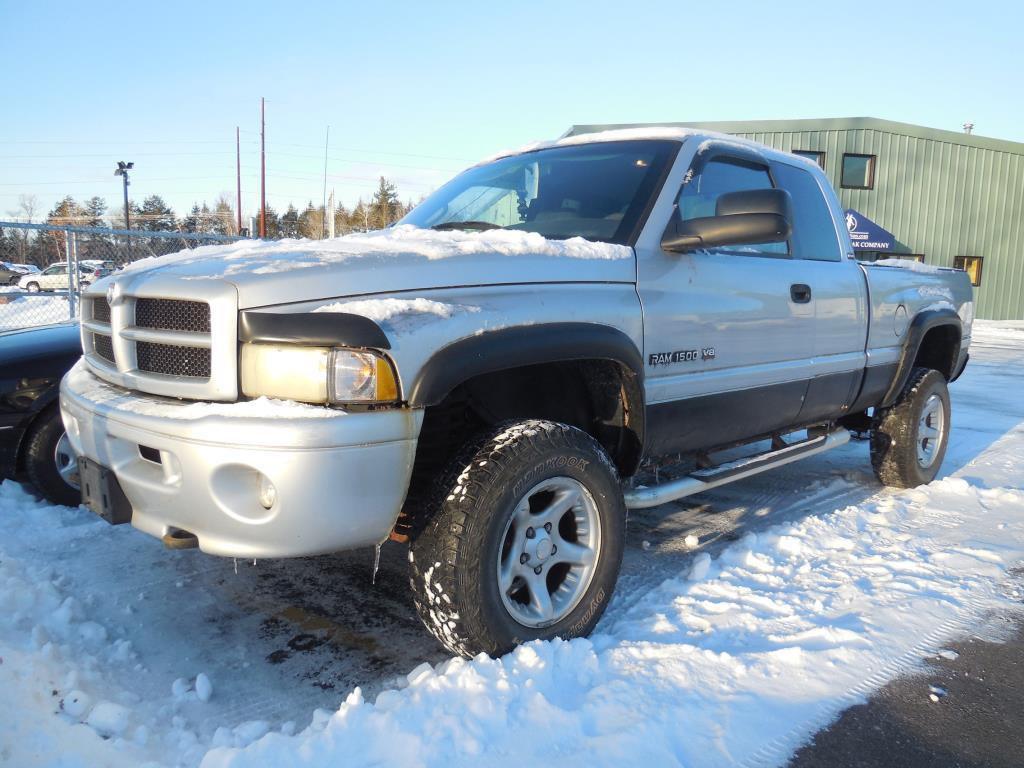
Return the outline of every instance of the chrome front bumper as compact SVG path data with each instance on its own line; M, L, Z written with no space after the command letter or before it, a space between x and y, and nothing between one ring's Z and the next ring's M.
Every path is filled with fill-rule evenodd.
M61 383L61 410L74 450L113 471L132 506L132 526L159 538L176 529L195 534L200 549L211 554L256 558L312 555L376 544L387 538L400 512L411 473L423 410L388 410L360 413L327 412L315 406L189 403L128 391L101 381L79 362ZM258 473L265 475L276 486L276 501L266 510L258 500Z

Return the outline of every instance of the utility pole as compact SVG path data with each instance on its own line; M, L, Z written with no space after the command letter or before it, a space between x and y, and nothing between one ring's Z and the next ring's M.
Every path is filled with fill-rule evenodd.
M261 197L260 220L260 239L266 239L266 197L265 164L265 99L261 96L261 125L260 130L261 152Z
M236 180L237 200L236 204L237 222L237 226L238 234L241 235L242 231L242 208L241 188L240 157L240 129L236 125Z
M330 238L335 238L335 217L334 213L335 207L335 196L333 188L328 201L328 206L325 206L325 218L327 218L328 236Z
M134 164L133 162L118 161L118 166L114 173L115 176L121 176L123 180L124 210L125 222L125 228L130 230L130 218L128 192L128 187L130 183L128 171L133 168Z
M329 134L329 124L326 130L325 144L324 165L323 196L323 206L324 212L322 220L321 235L322 240L325 235L325 230L327 215L327 174L328 156Z

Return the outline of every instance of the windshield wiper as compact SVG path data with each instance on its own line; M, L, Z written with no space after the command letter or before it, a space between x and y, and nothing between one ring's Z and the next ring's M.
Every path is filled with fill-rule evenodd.
M465 221L450 221L434 225L429 229L440 231L456 230L479 231L483 231L503 228L498 225L490 222L470 220Z

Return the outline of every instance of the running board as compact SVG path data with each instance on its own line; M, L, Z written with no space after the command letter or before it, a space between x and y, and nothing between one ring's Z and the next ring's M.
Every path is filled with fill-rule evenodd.
M845 428L840 428L827 434L808 439L779 449L725 463L716 467L697 470L684 477L664 483L654 487L637 488L626 491L624 495L626 507L632 509L655 507L665 503L695 494L781 466L820 453L839 447L849 442L851 435Z

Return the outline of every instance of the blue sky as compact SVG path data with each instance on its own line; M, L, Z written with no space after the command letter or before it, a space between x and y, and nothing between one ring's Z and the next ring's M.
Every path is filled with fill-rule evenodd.
M0 111L0 217L15 210L20 193L36 194L44 214L65 193L81 199L98 193L119 206L121 181L112 175L117 160L134 160L133 199L160 192L181 215L194 202L234 193L234 129L242 127L243 207L250 214L257 208L258 98L267 98L268 202L277 209L322 198L324 130L330 124L329 185L346 204L371 192L380 173L395 180L403 197L417 198L472 161L508 147L559 135L572 123L872 116L956 130L972 119L979 134L1024 142L1024 50L1019 37L1024 11L1018 2L929 3L877 2L642 2L371 3L311 2L36 3L0 0L0 60L7 88Z

